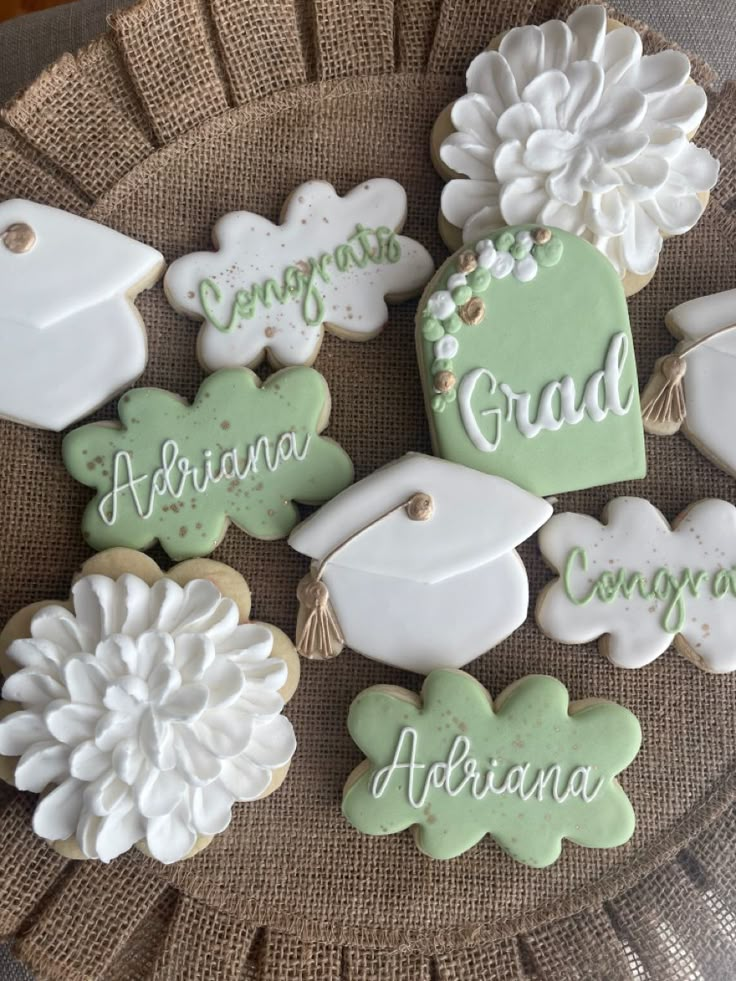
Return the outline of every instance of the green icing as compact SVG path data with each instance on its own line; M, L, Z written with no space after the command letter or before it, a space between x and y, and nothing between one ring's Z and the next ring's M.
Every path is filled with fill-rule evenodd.
M329 415L329 393L324 378L311 367L291 367L271 375L262 386L256 374L243 368L219 370L204 381L190 406L172 393L152 388L132 389L118 401L120 427L93 423L72 431L64 440L62 449L65 466L78 481L98 491L85 510L82 526L85 539L97 550L120 545L144 550L158 541L174 560L210 554L223 535L228 519L257 539L277 539L287 536L299 519L293 500L315 505L329 499L349 485L354 474L350 458L334 441L320 436Z
M575 547L568 553L562 577L565 594L575 606L584 606L595 600L609 604L621 598L629 599L635 594L646 600L658 600L665 604L661 620L662 628L669 633L676 634L681 632L685 626L687 618L687 597L697 598L706 589L715 600L736 596L736 569L719 569L712 572L682 568L677 573L666 567L661 567L648 574L634 570L620 569L603 571L592 584L583 574L584 588L574 587L573 580L577 574L586 572L588 565L588 553L583 547Z
M252 319L260 307L270 309L273 303L282 305L292 301L300 301L303 321L309 326L320 326L324 319L324 301L320 284L331 283L330 267L339 274L344 273L353 266L362 269L371 264L397 263L401 257L401 247L395 232L387 227L367 228L359 224L346 243L339 244L332 253L323 253L318 257L309 257L285 269L281 280L270 279L237 289L225 319L220 319L223 291L214 280L207 278L200 281L197 290L200 304L208 322L223 333L230 333L244 321Z
M388 835L413 827L419 849L433 858L448 859L462 854L489 833L514 859L534 867L548 866L559 857L563 837L587 847L615 847L629 840L636 821L630 801L614 777L636 757L642 736L636 716L617 704L601 701L571 706L566 688L553 677L528 676L505 690L493 706L486 690L472 677L460 671L443 669L432 672L423 683L421 701L407 692L380 685L358 694L349 711L348 726L351 736L367 758L348 781L343 799L343 815L359 830L370 835Z
M444 264L425 292L418 315L417 340L420 369L435 449L439 456L491 474L500 475L541 496L646 476L646 462L635 360L624 290L614 268L592 245L577 237L554 228L551 240L530 250L539 268L531 279L523 282L512 273L496 279L480 267L466 277L475 297L484 302L485 316L479 325L457 324L457 314L440 322L426 307L428 299L447 288L449 277L459 272L458 256L470 248L466 246ZM437 356L435 349L449 334L458 338L458 349L446 363L456 378L452 392L434 390ZM497 250L518 250L517 234L538 227L528 224L489 235Z

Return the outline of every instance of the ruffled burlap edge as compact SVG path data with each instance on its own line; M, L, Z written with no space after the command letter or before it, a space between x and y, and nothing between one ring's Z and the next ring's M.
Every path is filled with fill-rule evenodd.
M75 979L228 979L343 981L472 981L506 977L569 978L689 977L698 969L704 977L725 978L736 959L736 776L714 788L709 799L632 865L551 909L539 909L490 933L467 935L450 949L418 950L399 925L347 937L336 923L333 936L310 926L308 910L260 927L257 911L221 911L207 905L205 887L198 899L185 895L133 857L107 867L69 862L52 852L30 848L32 801L8 788L0 789L0 934L15 937L15 953L42 977ZM232 111L258 113L260 99L289 101L296 90L310 84L321 97L335 97L392 74L398 86L408 73L461 77L470 59L496 34L514 25L565 16L580 3L555 0L508 0L471 4L450 0L374 0L358 4L319 0L148 0L113 17L110 32L74 56L64 56L2 111L0 134L0 195L30 197L99 219L166 159L166 148L181 140L201 138L201 126ZM736 241L732 206L736 197L736 83L716 91L714 73L693 57L693 76L710 91L711 111L697 138L721 158L724 169L711 203L729 241ZM636 23L648 52L673 46L644 25ZM180 61L186 51L187 74L172 77L169 66ZM20 862L25 868L22 892L13 878ZM84 945L79 944L79 915L85 916Z

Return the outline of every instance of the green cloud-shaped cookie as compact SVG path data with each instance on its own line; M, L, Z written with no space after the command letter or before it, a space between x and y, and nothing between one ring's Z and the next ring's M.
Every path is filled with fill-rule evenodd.
M489 833L512 858L534 867L548 866L559 857L563 837L589 847L615 847L629 840L636 823L631 803L614 777L634 759L641 742L640 724L632 713L615 703L591 699L570 704L567 690L556 678L530 675L506 689L493 704L487 691L472 677L455 669L434 670L425 681L420 698L402 689L382 685L367 689L355 698L347 718L350 734L367 758L348 778L343 797L343 813L350 823L367 834L386 835L413 828L419 850L436 859L457 857Z
M203 382L191 406L172 393L153 388L133 389L119 399L118 411L121 425L89 424L70 433L63 442L63 461L73 477L98 492L85 511L82 526L84 537L96 550L121 545L145 550L158 541L174 560L209 554L224 536L229 520L257 539L277 539L287 536L299 518L293 501L318 505L341 491L353 480L352 461L338 444L319 435L329 420L330 402L326 380L311 367L293 367L273 374L263 383L247 368L219 370Z

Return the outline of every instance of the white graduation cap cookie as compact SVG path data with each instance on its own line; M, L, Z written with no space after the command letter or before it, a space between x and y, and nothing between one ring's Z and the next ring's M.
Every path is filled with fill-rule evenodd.
M706 456L728 473L736 476L736 428L733 423L736 412L736 288L682 303L666 314L665 323L669 330L680 342L672 353L658 360L653 374L642 394L641 404L645 431L655 435L671 435L680 430Z
M405 669L425 674L438 667L459 668L501 642L525 620L528 607L527 571L514 547L534 533L551 516L550 504L500 477L484 474L451 462L412 452L343 491L293 531L288 542L297 551L313 559L312 570L299 586L298 649L305 657L322 658L338 655L345 644L362 655Z
M24 200L8 200L0 203L0 279L3 295L3 311L0 315L0 416L34 427L59 431L99 407L138 378L147 363L147 341L144 325L132 302L136 294L154 284L163 270L164 260L159 252L103 225L52 207Z

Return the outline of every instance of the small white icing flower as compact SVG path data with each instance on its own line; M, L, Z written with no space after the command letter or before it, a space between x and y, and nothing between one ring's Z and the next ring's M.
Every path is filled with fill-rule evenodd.
M291 723L280 714L284 703L279 691L287 677L286 663L270 656L274 637L264 625L239 623L239 607L208 580L193 580L183 587L164 577L151 586L128 573L115 580L96 574L80 579L73 588L73 612L60 605L47 605L33 616L30 638L13 641L6 653L21 668L5 682L2 696L23 706L0 722L0 754L19 757L14 778L18 789L39 792L54 786L35 807L34 831L47 840L74 839L85 856L107 862L143 840L155 858L167 864L185 858L200 837L218 834L230 824L232 803L258 798L270 784L273 770L288 763L296 747Z
M688 139L707 111L704 89L688 82L690 66L686 55L670 50L643 57L641 37L633 28L619 27L607 33L605 8L592 4L578 9L568 20L515 28L504 36L497 51L484 51L473 60L467 74L468 94L454 104L451 115L455 131L439 148L443 163L469 179L451 179L442 192L442 212L450 223L462 229L465 243L500 225L535 223L559 227L586 238L608 257L619 273L650 274L656 267L663 236L685 233L699 220L704 207L697 194L712 189L718 177L718 163L707 150L692 145Z

